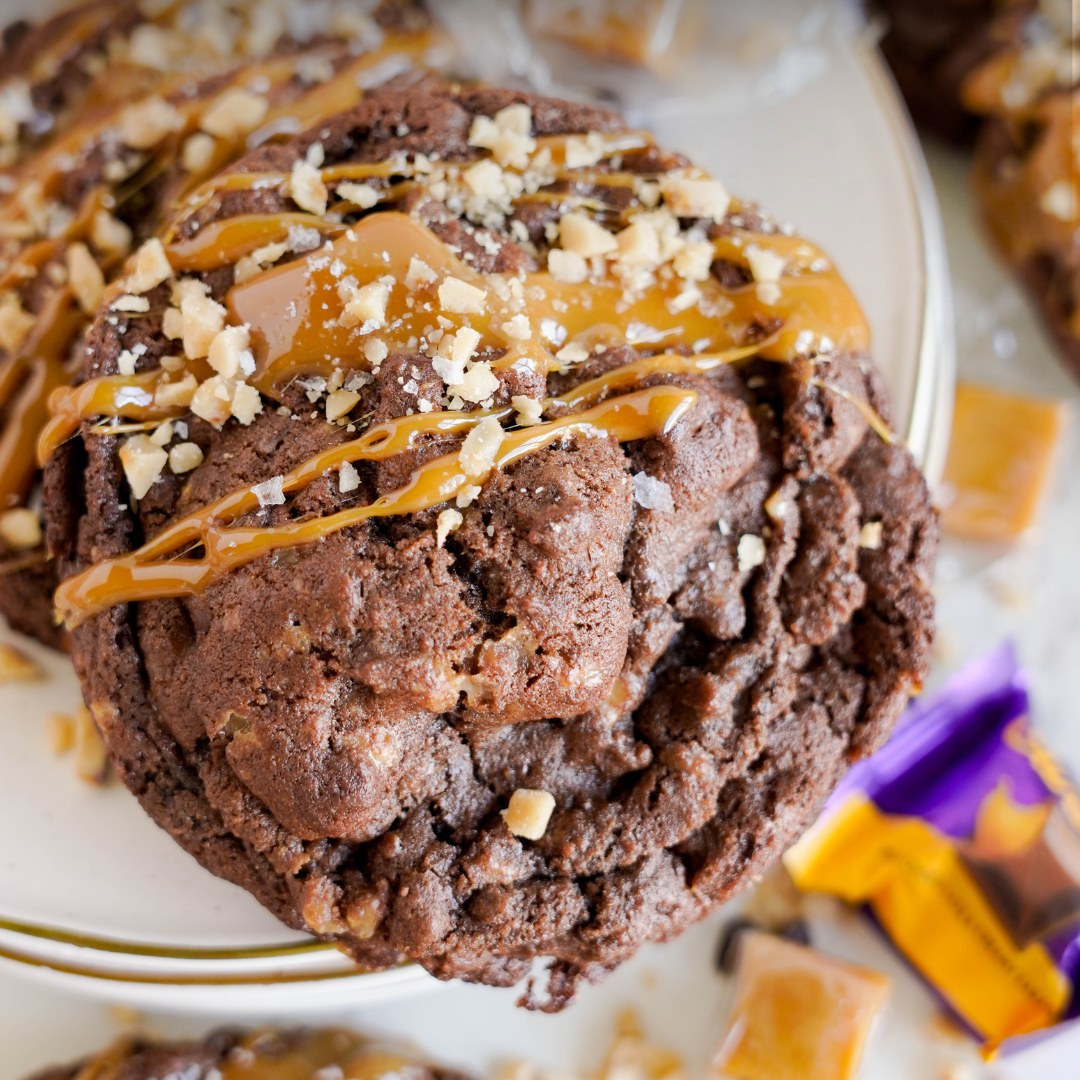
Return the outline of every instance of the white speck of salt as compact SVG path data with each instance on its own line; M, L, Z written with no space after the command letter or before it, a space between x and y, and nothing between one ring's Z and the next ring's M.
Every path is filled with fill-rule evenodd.
M283 487L284 476L280 475L253 486L250 490L257 497L260 507L264 508L284 504L286 500Z
M669 513L674 512L674 504L670 486L666 482L650 476L644 472L639 472L633 476L633 492L635 501L644 508Z
M118 408L128 405L143 407L152 404L153 398L148 392L139 387L120 387L114 395L114 406Z

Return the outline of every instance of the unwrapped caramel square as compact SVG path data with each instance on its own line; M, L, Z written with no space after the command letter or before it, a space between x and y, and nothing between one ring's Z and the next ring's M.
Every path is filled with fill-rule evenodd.
M1064 403L1016 394L989 387L962 382L957 385L952 435L943 482L951 499L943 514L943 525L948 533L973 540L1005 540L1017 537L1035 524L1051 478L1056 452L1064 431L1068 411Z
M726 1031L713 1062L713 1076L741 1080L852 1080L859 1066L870 1028L886 1001L890 981L886 977L766 933L750 932L742 940L736 999Z

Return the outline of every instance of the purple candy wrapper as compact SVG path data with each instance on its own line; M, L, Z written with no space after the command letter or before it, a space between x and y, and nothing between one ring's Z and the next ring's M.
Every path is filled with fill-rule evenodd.
M827 892L866 906L887 935L965 1025L983 1040L988 1055L1017 1048L1058 1029L1080 1014L1080 797L1070 779L1029 728L1027 683L1008 644L965 667L929 699L912 706L889 743L872 758L855 766L829 801L819 821L784 860L799 887Z

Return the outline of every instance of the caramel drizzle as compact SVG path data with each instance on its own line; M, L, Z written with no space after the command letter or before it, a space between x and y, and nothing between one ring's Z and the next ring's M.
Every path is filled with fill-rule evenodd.
M989 61L968 77L963 89L965 104L976 112L1000 118L1008 128L1017 151L1003 168L999 162L987 160L987 155L977 155L974 183L982 201L983 217L998 249L1011 261L1020 265L1045 253L1071 249L1075 244L1076 214L1060 216L1044 206L1044 195L1062 184L1066 193L1080 190L1080 162L1077 155L1076 87L1050 86L1032 95L1032 100L1020 105L1006 105L1004 92L1022 67L1022 53L1008 52ZM1080 311L1073 311L1067 322L1071 333L1080 338ZM1020 153L1019 149L1032 139L1032 132L1039 133L1033 144Z
M74 339L86 322L69 289L60 289L50 296L27 341L16 356L8 358L0 369L0 401L11 400L7 420L0 438L0 510L16 505L29 493L36 467L34 451L36 437L48 420L47 400L54 390L67 384L69 379L65 366Z
M415 256L444 278L456 277L486 291L488 310L482 315L442 317L454 333L466 325L480 332L484 344L503 353L491 366L504 369L522 361L545 373L562 367L552 354L557 345L541 339L544 326L557 327L559 337L593 348L632 342L669 348L678 344L711 353L731 349L762 320L781 317L782 328L753 350L767 359L786 361L795 357L799 335L809 329L814 338L831 333L840 348L859 350L869 342L863 314L835 270L810 271L821 255L818 249L796 238L769 236L773 248L787 259L788 269L779 303L761 304L754 284L727 291L712 279L701 284L707 300L700 306L673 315L668 305L680 286L677 281L661 284L635 303L626 303L619 284L564 285L543 272L527 275L522 285L523 309L534 331L527 342L510 336L504 328L519 310L498 299L494 279L472 270L426 227L404 214L389 211L364 217L326 250L316 251L318 270L307 257L269 270L230 291L227 302L232 325L250 324L257 369L249 382L269 398L280 400L282 388L300 375L331 374L343 356L357 357L365 338L362 327L340 325L344 306L333 269L337 262L363 284L388 274L397 281L387 313L388 331L378 333L393 351L416 352L419 338L441 313L431 299L433 292L408 294L402 283ZM134 377L107 376L55 393L49 406L54 416L41 435L37 456L43 462L76 431L80 421L96 416L119 416L142 423L175 416L177 411L131 400L118 406L117 395L126 385L152 394L168 374L149 371ZM203 265L231 260L261 244L302 215L226 219L215 233L208 226L209 245L195 237L182 256ZM742 237L722 237L714 245L718 258L745 257Z
M88 320L79 317L67 290L59 290L47 301L24 349L0 363L0 404L10 402L0 438L0 511L26 498L35 470L34 448L47 426L55 433L56 424L48 424L50 395L71 381L63 368L71 347ZM289 115L303 128L356 103L362 95L356 79L365 71L394 53L417 59L434 39L430 33L414 35L388 35L382 47L354 59L328 81L269 111L263 125ZM38 240L26 246L0 274L0 291L20 287L43 271L44 266L61 258L67 246L88 236L95 212L105 204L107 189L99 186L85 195L74 220L60 236ZM52 195L63 177L62 163L117 121L120 105L70 131L23 167L22 176L41 180L45 194ZM286 237L290 223L313 223L311 216L298 214L268 220L261 234L256 219L224 221L205 230L218 246L237 250L237 258L263 244ZM177 106L185 127L154 152L158 171L172 162L184 137L194 131L203 112L224 89L224 85L214 95ZM240 67L227 85L240 85L259 75L270 80L272 88L284 86L294 77L299 57L292 56ZM199 258L199 243L173 245L169 253L178 272L213 268ZM233 140L218 139L213 167L219 168L243 150L243 136ZM55 404L69 424L74 401L89 409L93 391L71 399L62 397ZM0 222L16 220L23 213L14 195L0 204ZM169 97L190 81L190 76L178 76L159 91ZM332 236L341 230L319 220L318 228ZM114 261L101 259L103 271L116 270ZM114 415L111 398L104 406L100 415ZM246 237L237 247L237 232ZM73 427L52 446L69 437Z
M310 544L370 518L416 513L454 498L462 489L476 482L463 472L457 452L430 461L413 472L407 485L366 505L319 518L275 527L233 526L229 523L259 507L258 497L249 489L236 491L167 527L160 535L131 554L104 561L61 585L55 596L57 612L69 628L116 604L160 598L197 595L230 571L277 550ZM505 434L492 466L499 471L567 436L613 437L623 442L658 436L670 431L695 403L697 392L664 385L617 397L583 412ZM282 491L291 493L346 462L385 459L407 451L420 433L459 433L476 425L487 415L508 415L509 409L498 413L440 413L401 418L374 426L360 438L317 455L283 478ZM170 556L193 545L202 545L206 554L196 559Z
M797 356L799 336L808 330L815 342L828 335L840 349L859 351L868 347L869 334L861 309L834 270L808 271L821 252L802 241L782 236L762 237L762 244L789 256L789 272L776 303L766 304L754 284L729 291L712 278L700 283L703 302L680 312L671 308L683 285L677 278L661 281L643 297L629 301L620 282L567 285L541 271L524 277L524 309L499 298L493 279L470 268L428 229L405 214L389 211L366 216L313 260L304 258L269 270L230 291L227 303L232 324L251 324L257 371L250 382L273 399L290 380L304 374L331 374L343 356L356 356L370 331L341 323L345 306L333 269L336 261L363 284L388 275L397 281L387 311L387 330L373 332L393 351L415 352L427 326L434 326L440 311L421 294L409 295L402 285L413 257L423 261L442 278L455 277L487 292L487 312L472 316L444 315L454 333L466 325L479 332L485 345L503 352L491 365L498 370L522 362L545 374L562 366L551 354L566 340L590 348L626 343L665 347L680 344L702 351L722 350L743 341L755 326L781 320L783 327L761 354L769 359L790 360ZM509 334L506 325L523 309L534 332L525 342ZM714 243L718 258L745 257L737 238L723 237Z

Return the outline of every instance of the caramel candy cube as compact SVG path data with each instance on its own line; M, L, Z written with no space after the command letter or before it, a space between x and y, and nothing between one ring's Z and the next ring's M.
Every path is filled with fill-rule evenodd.
M529 30L538 36L562 41L590 54L606 59L667 69L686 57L700 40L706 6L699 0L592 0L588 4L577 0L530 0L526 7L526 22Z
M857 1072L871 1024L887 999L889 983L885 976L847 963L763 932L750 932L742 940L736 999L726 1032L713 1062L713 1076L742 1080L851 1080Z
M1066 406L1061 402L1039 399L963 382L957 385L952 433L944 479L954 498L943 514L943 527L952 534L973 540L1003 540L1018 537L1034 524L1052 475L1055 454L1065 428Z

